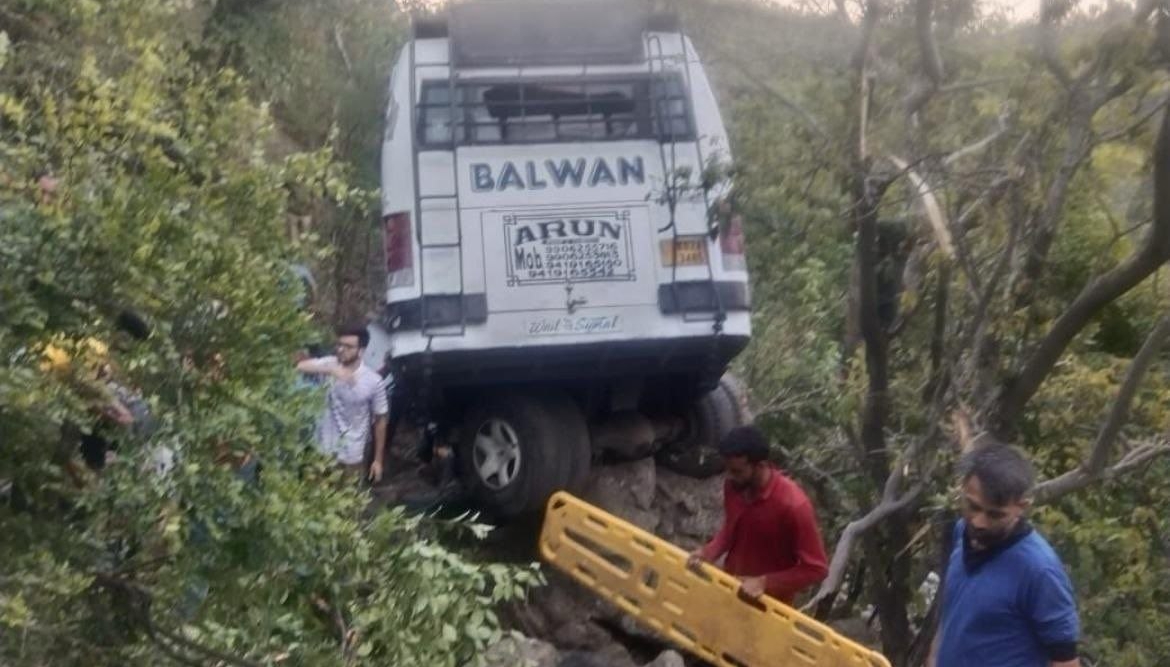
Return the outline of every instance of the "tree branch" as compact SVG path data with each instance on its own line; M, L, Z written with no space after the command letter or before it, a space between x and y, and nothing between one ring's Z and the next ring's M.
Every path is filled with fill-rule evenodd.
M353 64L347 50L344 42L340 24L336 24L333 29L333 33L335 44L339 52L348 75L351 81L355 80Z
M1056 44L1056 24L1063 16L1067 12L1069 4L1067 0L1043 0L1040 13L1039 32L1039 43L1041 59L1052 75L1067 89L1074 85L1074 79L1061 59Z
M936 283L935 309L930 344L930 382L936 390L943 381L944 365L944 357L946 353L946 338L949 308L950 285L952 269L951 264L945 263L938 268Z
M972 326L959 348L961 350L968 350L968 359L958 384L960 388L968 386L969 382L982 365L982 353L989 322L987 316L995 293L1006 275L1018 241L1022 225L1019 216L1010 216L1009 235L1005 246L997 260L986 285L982 289L972 321Z
M1144 23L1149 20L1150 16L1158 7L1163 0L1139 0L1135 8L1134 23L1139 24Z
M785 108L791 111L804 126L819 138L827 141L831 138L828 133L812 113L808 111L790 97L765 81L762 77L754 75L743 62L721 53L720 58L731 64L742 72L745 78L757 90L764 93Z
M901 170L905 172L908 178L926 217L932 228L939 248L952 260L955 256L955 250L948 223L936 198L925 181L907 162L896 156L890 156L889 159Z
M1157 324L1147 337L1142 347L1132 361L1112 406L1108 418L1101 427L1088 458L1081 466L1061 476L1038 485L1034 491L1038 500L1049 501L1085 486L1106 474L1106 467L1110 454L1122 428L1128 421L1130 408L1141 383L1170 335L1170 314L1166 314ZM1111 474L1117 474L1133 467L1133 461L1135 457L1143 461L1162 452L1168 445L1161 444L1154 446L1147 446L1131 452L1113 468Z
M939 89L945 77L942 59L933 33L932 20L934 0L916 0L915 9L915 25L924 78L915 85L907 101L907 116L912 119L920 112Z
M901 294L917 294L922 287L925 265L927 256L932 253L935 246L934 242L925 242L916 244L907 257L901 276ZM889 339L893 340L900 337L906 328L924 306L925 299L915 299L909 308L898 308L897 316L894 322L889 328ZM949 262L941 262L940 269L951 267Z
M835 594L841 585L856 542L863 535L888 517L904 509L917 500L925 488L919 483L909 490L901 497L894 500L885 500L871 510L862 518L851 521L844 529L831 558L828 574L815 596L802 608L806 611L814 608L824 600Z
M916 7L916 31L924 70L929 79L937 86L941 86L942 82L945 78L943 63L934 35L932 25L932 17L934 5L934 0L917 0Z
M1122 264L1091 281L1057 320L1031 355L1016 378L1007 385L996 401L994 428L1002 434L1009 432L1024 407L1033 396L1071 342L1103 308L1145 280L1170 258L1170 111L1164 113L1154 149L1154 221L1143 245Z
M1111 479L1126 475L1136 470L1148 468L1148 464L1156 458L1170 454L1170 443L1146 444L1132 450L1113 466L1091 473L1082 468L1077 468L1058 477L1044 482L1036 486L1033 491L1034 502L1038 504L1050 503L1070 493L1083 489L1100 480Z
M845 24L852 24L852 21L849 16L846 4L846 0L834 0L834 4L836 9L836 14Z
M205 665L207 660L213 660L217 664L235 667L262 667L259 663L243 658L227 654L189 639L180 632L170 631L158 625L151 616L151 609L153 598L149 590L134 582L121 576L100 572L94 574L94 583L98 586L109 590L122 597L121 601L133 611L137 623L166 654L180 664L200 666ZM201 656L203 660L183 656L178 647Z
M849 142L853 149L854 184L847 186L856 194L860 194L860 185L868 180L869 158L867 142L873 76L869 69L870 54L876 29L880 21L883 10L880 0L867 0L862 21L862 31L860 39L852 57L851 62L857 81L857 121L851 129L853 133ZM863 199L854 199L854 207L861 206ZM854 229L858 229L855 221Z
M961 212L955 222L954 227L959 233L959 237L972 227L972 221L980 208L989 200L996 201L1007 186L1017 182L1020 176L1020 168L1012 166L1007 173L994 179L984 191L969 205Z
M195 653L199 654L205 659L215 660L215 664L228 665L238 667L262 667L260 663L227 654L212 648L197 643L187 638L179 632L167 630L150 621L149 629L152 635L156 635Z
M1008 129L1006 114L1001 113L997 119L997 129L981 139L973 143L958 149L943 158L942 161L943 166L950 166L959 160L970 155L981 151L1006 133Z
M1122 428L1129 418L1129 411L1140 384L1163 346L1170 333L1170 314L1161 319L1150 334L1137 355L1133 360L1112 407L1108 418L1101 428L1087 463L1083 467L1087 473L1094 474L1102 470L1108 461L1110 452Z
M1054 112L1051 117L1052 121L1064 123L1065 129L1065 144L1060 162L1046 190L1043 205L1033 217L1029 230L1030 242L1026 246L1020 277L1026 281L1027 287L1035 283L1041 276L1064 211L1071 185L1076 174L1091 154L1093 147L1091 133L1092 119L1098 107L1093 107L1083 92L1073 91L1067 102L1067 108ZM1022 309L1031 304L1032 294L1024 290L1017 298L1017 308Z
M940 87L938 92L944 94L956 92L988 86L1011 83L1017 80L1013 77L994 77L992 78L971 80L969 81L959 81L949 84Z
M1165 97L1140 115L1136 121L1124 127L1097 135L1094 140L1096 144L1101 144L1111 142L1116 140L1130 137L1135 133L1159 112L1166 108L1170 101L1170 97Z

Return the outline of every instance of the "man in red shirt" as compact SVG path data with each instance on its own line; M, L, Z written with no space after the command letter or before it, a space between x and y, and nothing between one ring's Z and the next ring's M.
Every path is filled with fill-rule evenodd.
M769 462L769 443L761 431L752 425L731 430L720 443L720 453L725 463L724 507L725 515L722 527L706 545L691 554L688 565L696 569L702 561L713 563L726 554L723 569L742 580L741 591L755 600L765 593L789 605L800 591L823 580L828 572L827 561L812 504L800 487Z

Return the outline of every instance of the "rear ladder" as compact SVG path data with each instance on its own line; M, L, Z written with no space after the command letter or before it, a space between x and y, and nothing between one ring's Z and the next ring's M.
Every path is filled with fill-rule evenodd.
M422 335L431 338L437 336L463 336L467 325L464 293L462 229L458 182L458 140L465 123L456 113L462 114L462 106L456 102L456 76L451 55L451 41L447 40L446 62L418 62L416 40L410 41L410 103L413 133L412 152L416 221L415 231L419 249L420 309L420 327ZM418 83L420 70L439 70L446 69L447 101L449 108L449 140L437 146L429 143L424 147L425 129L419 125L418 102ZM420 156L423 152L449 155L451 179L435 178L432 170L424 179L420 167ZM444 265L456 264L455 275L444 282L454 282L456 286L444 285L433 291L428 288L428 272L428 264L432 265L445 255L448 260ZM458 311L458 324L435 324L433 316L438 300L453 301Z
M678 139L674 131L674 122L666 129L664 119L671 117L667 106L673 99L667 95L665 86L659 85L653 101L657 138L664 177L665 194L670 212L670 222L668 226L672 234L671 295L684 321L691 322L712 321L717 334L721 332L726 313L721 294L715 286L711 251L706 252L707 280L711 286L715 308L714 313L693 313L679 298L677 271L677 248L679 235L675 217L678 195L675 187ZM660 37L656 35L647 35L646 42L648 70L652 77L656 74L661 76L671 71L667 66L668 61L681 59L685 86L684 95L689 99L693 99L689 56L687 41L680 30L677 34L681 55L666 56ZM690 176L697 179L701 187L706 166L697 127L693 127L694 133L694 143L698 172ZM704 209L710 216L711 206L707 189L703 188ZM694 125L693 109L688 122Z

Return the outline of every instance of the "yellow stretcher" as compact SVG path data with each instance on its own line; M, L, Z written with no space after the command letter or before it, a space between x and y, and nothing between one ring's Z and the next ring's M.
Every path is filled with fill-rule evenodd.
M890 663L880 654L847 639L821 623L769 597L754 602L739 596L739 580L707 564L698 573L686 568L687 552L665 541L562 491L550 499L540 540L542 559L564 572L678 646L719 667L783 667L808 665L818 667L890 667Z

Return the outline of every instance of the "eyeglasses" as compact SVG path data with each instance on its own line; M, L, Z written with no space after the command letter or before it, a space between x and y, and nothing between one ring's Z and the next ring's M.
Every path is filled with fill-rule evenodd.
M340 342L335 343L335 348L340 349L358 349L359 347L358 345Z

